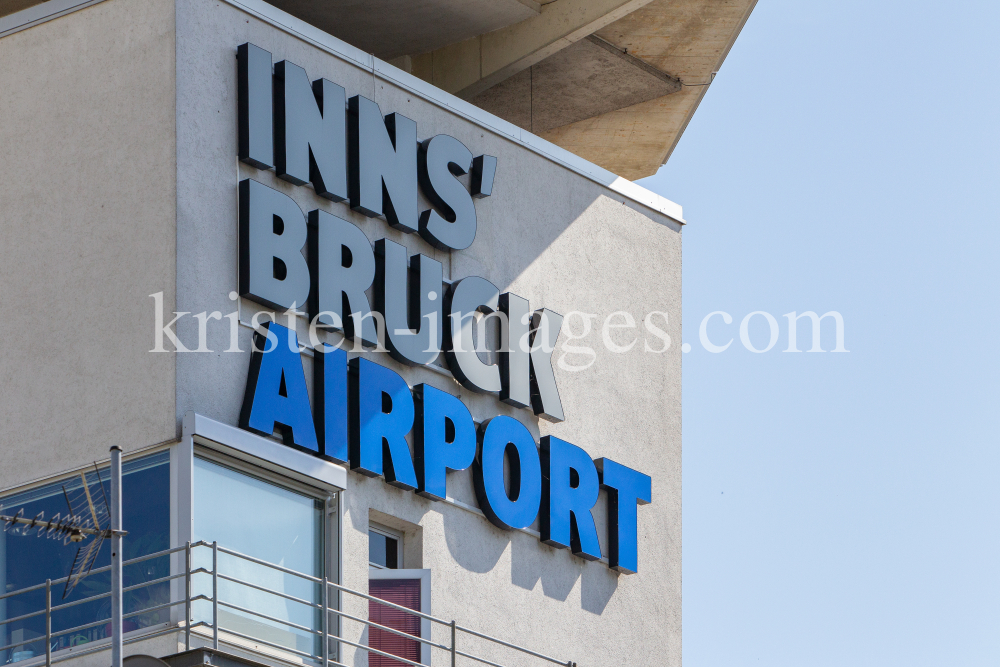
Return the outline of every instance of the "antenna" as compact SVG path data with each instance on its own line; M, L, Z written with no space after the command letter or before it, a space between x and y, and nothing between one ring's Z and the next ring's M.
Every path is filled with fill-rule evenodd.
M89 574L96 560L105 539L111 537L108 504L99 468L95 462L94 467L103 496L103 504L96 508L83 472L79 473L82 484L82 493L78 493L71 497L64 486L63 488L71 515L76 517L87 516L86 523L95 530L93 540L79 548L75 556L64 588L63 600L69 595L80 581Z
M62 597L66 598L80 581L89 574L100 551L103 541L114 534L109 525L109 512L106 493L103 492L103 481L96 462L94 466L103 495L96 506L91 495L85 473L80 472L81 489L70 492L64 484L62 488L68 511L65 515L57 513L47 521L42 511L30 519L25 516L23 507L13 515L0 514L0 522L5 524L4 531L8 532L17 526L23 526L17 534L28 536L34 530L37 537L62 540L63 544L84 542L91 535L94 539L80 546L74 559Z

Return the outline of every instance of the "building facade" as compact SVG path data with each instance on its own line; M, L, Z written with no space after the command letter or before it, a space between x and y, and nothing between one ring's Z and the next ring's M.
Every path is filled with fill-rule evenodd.
M548 5L497 2L482 34L447 2L422 18L378 3L333 3L345 18L312 16L309 2L279 8L254 0L48 0L0 16L0 152L11 169L0 190L4 386L0 512L49 518L89 503L101 525L109 447L123 449L125 653L156 656L175 666L236 661L266 664L546 664L681 664L681 208L613 173L493 112L517 96L493 89L509 81L493 74L455 96L441 82L462 69L425 69L434 53L545 17ZM108 547L96 555L95 570L62 599L79 544L35 538L38 529L11 527L0 536L0 654L2 662L108 664ZM585 26L613 27L651 3L619 3ZM558 78L548 50L518 69ZM329 33L341 29L358 44L392 58L393 65ZM611 162L628 143L597 152ZM746 3L726 10L745 21ZM743 23L732 20L728 44Z

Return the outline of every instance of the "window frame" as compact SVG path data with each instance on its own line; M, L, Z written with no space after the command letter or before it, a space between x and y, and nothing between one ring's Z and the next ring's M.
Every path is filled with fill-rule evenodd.
M202 445L196 440L194 450L194 460L200 459L214 465L228 469L238 474L291 492L317 502L321 508L322 517L320 523L320 544L323 549L320 560L322 570L318 577L328 576L331 560L329 552L333 547L330 538L331 522L330 517L331 505L335 506L335 498L323 490L287 477ZM220 635L225 635L227 643L248 647L260 652L262 648L248 640L228 633L224 627L219 628ZM267 647L264 652L270 651L285 655L280 648ZM192 525L195 517L192 513Z
M262 437L189 411L184 417L180 442L171 447L171 527L170 544L176 548L192 541L194 513L193 493L194 460L196 456L324 501L325 512L323 530L324 570L329 581L340 585L344 579L342 557L345 504L342 497L347 485L347 469L315 456L293 449L275 439ZM330 614L327 626L331 635L341 636L342 622L339 614ZM174 554L171 571L183 572L185 565L184 551ZM174 579L173 600L184 598L184 578ZM331 590L328 600L331 609L341 609L341 593ZM184 610L181 604L172 609L171 622L183 623ZM331 657L336 656L339 643L331 640ZM210 637L211 629L195 628L192 633L203 631ZM226 642L239 644L242 640L230 636Z
M404 532L387 527L381 524L369 522L369 533L373 532L396 540L397 546L397 568L390 568L376 564L369 560L369 567L373 569L393 571L393 572L401 570L405 568L404 557L403 559L404 551L403 545L404 539Z
M5 498L30 492L52 484L58 484L74 479L82 473L89 476L94 470L95 464L101 472L102 480L106 483L110 478L105 476L111 463L110 458L101 458L96 461L55 473L24 483L16 484L0 490L0 498ZM174 445L159 443L122 454L123 469L130 462L163 453L169 453L167 464L169 477L168 488L168 544L172 546L173 527L177 519L177 509L174 503ZM59 660L79 657L107 650L111 639L106 639L70 647L54 649L52 654ZM123 632L129 642L147 635L160 635L177 627L171 612L169 620L157 624ZM17 505L12 505L3 509L16 511ZM41 656L35 656L24 661L29 662ZM171 574L175 564L171 561ZM171 601L174 593L171 587ZM60 573L60 578L66 574Z
M328 499L332 494L316 486L307 484L253 464L241 459L206 446L196 441L194 451L194 458L199 458L221 466L229 468L237 472L273 485L285 488L296 493L322 501Z

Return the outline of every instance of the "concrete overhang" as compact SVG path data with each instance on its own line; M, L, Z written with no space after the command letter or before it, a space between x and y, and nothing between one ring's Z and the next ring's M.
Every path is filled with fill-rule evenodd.
M655 68L598 37L592 35L573 44L502 82L471 98L473 104L536 134L543 135L548 131L677 92L683 87L678 79Z
M660 166L666 163L755 6L757 0L655 0L639 10L597 32L598 36L661 71L670 73L682 82L680 91L542 132L540 136L612 171L632 180L654 174Z
M426 52L535 17L540 14L540 4L533 0L269 0L271 4L337 37L382 59L391 59L410 54Z
M537 17L433 51L396 61L416 75L613 172L633 180L651 175L667 160L754 7L756 0L556 0L542 5Z
M33 6L39 4L42 0L0 0L0 16L6 16Z

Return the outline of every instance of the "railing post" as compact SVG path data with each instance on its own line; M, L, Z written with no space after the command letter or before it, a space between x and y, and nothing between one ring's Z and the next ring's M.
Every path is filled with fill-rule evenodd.
M110 477L110 497L111 561L111 667L122 667L123 655L123 574L122 565L123 561L122 510L122 481L121 448L114 444L110 449L111 466Z
M457 652L457 648L456 644L457 640L457 625L455 620L452 620L450 625L451 629L451 667L456 667Z
M51 579L46 579L46 612L45 616L46 622L45 643L46 653L46 658L45 663L46 667L51 667L51 641L52 625L51 618L52 608L51 585Z
M191 591L191 570L192 562L191 543L189 540L186 544L185 595L185 646L188 651L191 649Z
M213 549L213 575L212 589L213 619L213 648L218 650L219 646L218 598L218 546L216 541L213 541L212 547Z
M322 653L323 667L328 667L329 655L329 641L328 622L329 618L328 605L328 578L324 575L322 585L323 586L321 599L322 605L322 620L321 625L322 633Z

